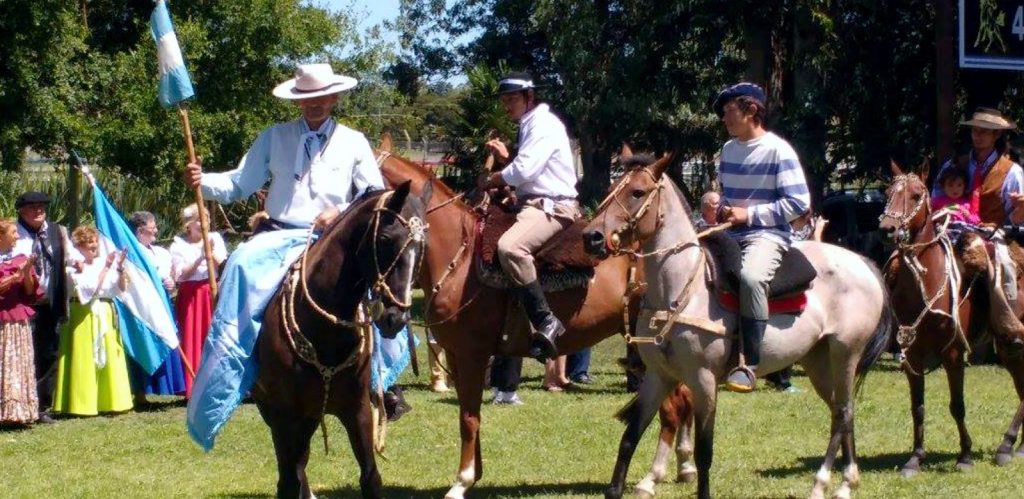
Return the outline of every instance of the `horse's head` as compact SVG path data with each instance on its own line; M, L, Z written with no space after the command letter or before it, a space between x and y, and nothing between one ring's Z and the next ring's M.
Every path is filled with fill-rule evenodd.
M660 195L663 189L661 178L674 156L670 154L655 160L653 156L645 155L633 155L626 148L620 156L620 161L627 172L611 189L609 194L597 209L592 221L583 231L585 249L590 254L600 258L619 253L623 248L646 241L657 231L659 224L659 211Z
M926 183L928 171L926 159L917 172L905 173L895 162L891 162L893 180L886 192L887 201L883 213L879 218L879 229L893 235L897 241L908 241L930 222L930 198Z
M370 308L373 320L383 335L389 338L394 337L408 321L410 308L412 304L412 289L425 249L428 228L425 219L426 209L433 191L429 183L418 196L410 195L410 182L406 181L394 190L382 195L375 206L373 217L359 255L359 265L370 284L371 301Z

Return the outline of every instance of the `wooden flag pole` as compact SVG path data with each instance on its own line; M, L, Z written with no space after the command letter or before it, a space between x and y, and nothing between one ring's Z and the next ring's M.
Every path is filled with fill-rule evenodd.
M202 193L201 187L195 186L194 193L200 219L201 231L205 256L208 268L208 277L210 286L211 302L216 302L218 291L217 278L216 274L217 268L214 259L209 236L209 219ZM187 109L179 103L178 108L183 127L186 146L190 163L194 163L197 161L191 131Z

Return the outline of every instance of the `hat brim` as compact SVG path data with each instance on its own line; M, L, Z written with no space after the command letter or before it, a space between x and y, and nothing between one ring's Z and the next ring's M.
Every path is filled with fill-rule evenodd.
M975 119L959 122L959 126L964 126L975 127L993 130L1016 130L1016 124L1013 122L1008 120L1006 124L1001 124L983 120Z
M532 90L542 89L547 87L547 85L535 85L528 88L511 88L503 90L499 90L492 95L498 97L505 94L515 93Z
M302 91L295 88L297 78L293 78L278 85L273 89L272 94L276 97L288 100L299 100L319 97L343 92L351 89L357 86L358 81L354 78L341 75L334 75L333 80L329 85L321 89L314 91Z

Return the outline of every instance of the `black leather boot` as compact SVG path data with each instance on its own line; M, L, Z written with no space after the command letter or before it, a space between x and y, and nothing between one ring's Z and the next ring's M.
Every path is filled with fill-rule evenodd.
M384 405L387 421L392 422L396 421L402 416L412 410L412 407L405 401L402 388L396 385L385 391L383 396L384 400Z
M519 289L520 298L530 322L535 331L531 338L531 343L529 355L541 362L556 356L557 352L556 340L565 330L564 326L551 311L547 303L542 287L537 280Z
M742 348L746 367L740 366L729 373L726 384L726 389L733 392L746 393L753 391L756 385L756 377L754 373L760 361L761 342L767 325L767 321L741 317L740 322L740 332L743 344Z

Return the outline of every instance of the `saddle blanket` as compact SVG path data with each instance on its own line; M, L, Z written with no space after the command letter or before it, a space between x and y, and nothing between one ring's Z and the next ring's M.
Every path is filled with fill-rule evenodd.
M220 292L193 386L193 393L187 404L186 421L189 435L205 451L211 450L217 435L257 379L258 365L253 355L266 307L292 264L302 255L309 232L303 228L262 232L239 246L229 257L219 284ZM394 339L384 339L374 326L376 338L371 367L374 384L384 382L384 389L389 388L409 363L408 328L403 329Z

